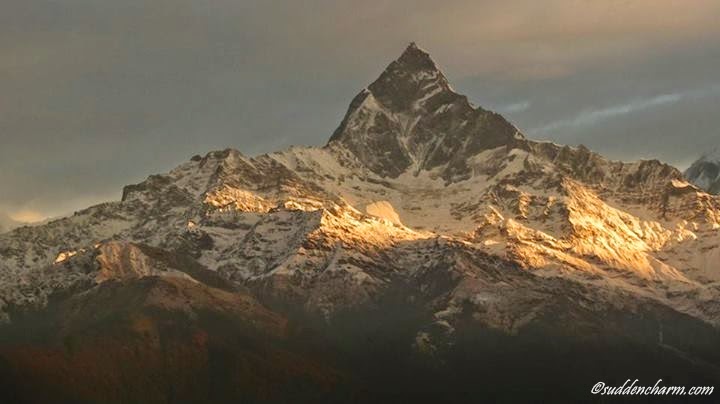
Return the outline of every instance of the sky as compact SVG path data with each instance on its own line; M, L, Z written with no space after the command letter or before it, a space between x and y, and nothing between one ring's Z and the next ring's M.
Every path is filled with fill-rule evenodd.
M167 171L194 155L231 146L250 156L295 145L323 145L339 123L352 97L372 81L412 40L432 55L459 93L466 94L474 104L503 113L529 137L574 145L583 144L611 158L625 160L657 158L683 168L702 154L720 145L720 0L525 0L367 1L125 0L4 0L0 17L0 213L28 222L67 214L95 203L119 199L123 185L139 182L150 174Z

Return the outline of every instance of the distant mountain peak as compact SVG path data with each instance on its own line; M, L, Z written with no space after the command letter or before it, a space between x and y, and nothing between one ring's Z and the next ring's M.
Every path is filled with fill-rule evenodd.
M716 194L720 194L720 148L715 148L714 150L708 153L704 154L701 158L696 161L686 170L685 175L688 180L699 187L704 189L708 192Z
M703 155L701 159L705 161L714 162L720 162L720 147L716 147L709 152Z
M482 151L510 144L522 136L515 127L498 114L471 106L466 97L455 92L451 87L446 77L428 53L412 42L395 61L391 62L378 78L354 98L343 120L330 139L330 143L340 144L349 150L371 171L386 177L396 177L409 170L415 173L444 166L443 177L449 181L466 171L466 160Z

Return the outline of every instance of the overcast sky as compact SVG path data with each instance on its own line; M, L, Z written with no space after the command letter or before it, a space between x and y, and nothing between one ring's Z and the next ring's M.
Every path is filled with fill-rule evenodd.
M31 220L64 214L100 201L119 199L122 186L168 170L195 154L232 146L250 155L298 144L323 144L334 130L352 97L372 80L413 40L432 54L458 91L477 104L503 113L530 137L588 146L614 159L659 158L682 167L720 143L720 1L666 0L383 1L111 0L3 0L0 9L0 210L18 219Z

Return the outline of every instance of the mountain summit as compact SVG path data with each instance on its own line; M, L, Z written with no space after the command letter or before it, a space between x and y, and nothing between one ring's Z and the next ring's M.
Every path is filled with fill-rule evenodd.
M471 106L466 97L455 92L428 53L411 43L397 60L393 61L376 80L354 98L342 122L330 139L330 143L339 143L346 147L366 166L374 172L383 176L394 178L409 170L416 174L422 170L440 169L440 176L450 181L462 178L467 171L467 159L481 151L511 144L516 139L523 137L515 127L498 114Z
M376 81L371 84L368 88L376 100L390 111L396 113L405 113L423 108L430 112L431 105L427 104L431 97L444 96L446 101L459 96L453 92L445 76L439 69L428 53L419 48L415 43L411 43L397 60L393 61L385 70Z

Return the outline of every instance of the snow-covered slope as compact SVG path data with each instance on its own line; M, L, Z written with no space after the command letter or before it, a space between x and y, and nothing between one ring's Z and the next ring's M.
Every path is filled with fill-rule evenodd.
M42 306L53 292L73 286L82 289L129 276L179 276L202 282L191 274L147 257L142 248L154 248L184 256L239 288L248 288L263 300L286 303L329 319L348 310L379 304L380 298L399 287L434 313L427 329L417 331L424 347L439 335L451 335L457 321L471 309L476 322L510 332L541 318L560 296L575 296L577 304L590 304L589 313L621 307L631 310L648 304L682 312L711 324L720 324L720 200L683 181L683 173L659 161L620 162L608 160L584 147L571 147L529 140L500 115L470 105L465 97L455 93L428 54L413 44L353 100L343 121L324 147L296 147L251 158L231 149L198 156L170 171L124 189L122 200L99 205L44 225L0 235L0 303L8 307L30 304Z
M713 152L705 155L692 164L685 172L685 176L694 184L710 193L716 194L720 193L720 149L717 149Z

